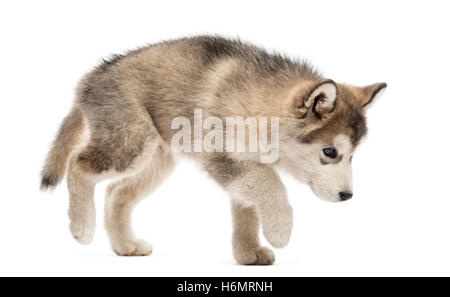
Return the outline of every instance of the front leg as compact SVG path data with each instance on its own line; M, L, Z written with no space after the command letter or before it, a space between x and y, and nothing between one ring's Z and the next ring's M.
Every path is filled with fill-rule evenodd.
M231 202L233 221L233 237L232 241L233 247L233 254L237 262L244 265L272 265L275 259L274 253L269 249L260 245L259 236L259 222L255 206L246 205L236 199L232 199Z
M242 162L233 160L223 155L218 155L207 160L205 164L206 169L214 179L218 181L231 195L235 199L241 202L240 203L254 207L257 217L262 224L264 236L272 246L279 248L286 246L289 241L292 229L293 218L292 217L292 209L287 199L286 191L277 173L269 166L251 162ZM254 238L249 238L250 242L254 242ZM240 224L239 219L236 224ZM243 222L244 225L249 222ZM245 215L249 215L248 211Z

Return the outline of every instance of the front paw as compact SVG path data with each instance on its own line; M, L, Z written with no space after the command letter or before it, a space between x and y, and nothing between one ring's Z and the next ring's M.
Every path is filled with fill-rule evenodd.
M275 260L275 256L273 252L269 249L265 247L259 247L255 248L242 249L236 248L233 250L234 256L239 265L272 265Z
M112 247L115 253L120 256L147 256L151 254L152 250L152 246L144 240L138 239L125 239L112 242Z
M268 242L275 248L281 248L285 247L288 243L292 232L293 224L293 212L291 207L289 205L281 211L274 213L267 217L263 223L263 233Z

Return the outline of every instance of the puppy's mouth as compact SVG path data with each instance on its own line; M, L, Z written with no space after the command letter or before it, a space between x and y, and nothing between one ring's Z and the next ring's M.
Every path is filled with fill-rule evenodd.
M327 194L325 194L323 190L318 189L317 190L312 181L311 181L307 183L310 187L312 191L315 195L317 197L321 200L325 201L326 202L332 202L330 203L340 202L341 200L336 197L334 199L334 196L327 192Z

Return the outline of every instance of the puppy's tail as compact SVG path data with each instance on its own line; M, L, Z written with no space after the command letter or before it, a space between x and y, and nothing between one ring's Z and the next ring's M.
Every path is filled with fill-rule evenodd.
M81 134L83 130L83 117L81 109L75 106L65 118L60 127L59 130L45 161L41 174L41 184L40 186L41 190L45 190L52 189L58 185L64 176L66 171L67 163L70 154L78 143Z

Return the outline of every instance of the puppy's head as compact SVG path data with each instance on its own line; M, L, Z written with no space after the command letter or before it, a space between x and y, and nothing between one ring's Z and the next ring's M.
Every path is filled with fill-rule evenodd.
M387 85L383 83L378 83L364 87L360 87L338 84L331 80L317 80L299 84L290 91L287 107L290 111L286 121L287 129L287 136L283 138L280 153L280 164L302 182L309 184L314 193L321 198L328 201L344 201L349 199L353 196L352 183L352 157L358 145L367 132L365 112L380 96Z

